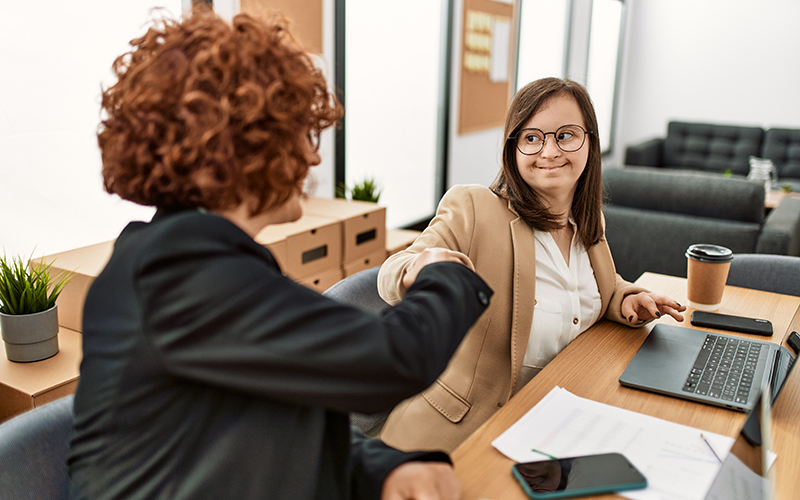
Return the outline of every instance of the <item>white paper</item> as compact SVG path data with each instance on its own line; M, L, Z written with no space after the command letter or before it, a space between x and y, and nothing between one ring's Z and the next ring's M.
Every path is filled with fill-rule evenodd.
M578 397L557 386L533 408L491 444L502 453L518 462L547 460L546 454L561 458L565 457L614 452L623 453L648 479L648 487L641 490L627 491L618 493L634 500L702 500L720 469L720 460L725 461L735 439ZM701 432L713 448L719 460L701 437Z
M511 26L510 22L495 19L492 31L491 63L490 80L494 82L503 82L508 80L509 67L510 41Z

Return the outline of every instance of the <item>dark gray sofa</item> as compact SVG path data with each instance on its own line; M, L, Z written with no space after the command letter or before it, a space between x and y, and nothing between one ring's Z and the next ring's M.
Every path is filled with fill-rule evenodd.
M777 167L779 184L790 183L795 191L800 191L800 130L774 128L765 131L758 127L751 127L672 121L668 123L667 136L630 146L626 150L625 165L695 170L720 173L730 170L734 175L747 176L749 169L748 159L751 155L772 160Z
M693 243L711 243L726 246L736 253L762 253L788 255L800 255L800 198L785 198L769 215L765 214L763 188L746 180L699 172L653 168L606 168L603 173L607 202L604 212L606 220L606 235L618 271L626 280L633 281L646 271L686 277L685 250Z

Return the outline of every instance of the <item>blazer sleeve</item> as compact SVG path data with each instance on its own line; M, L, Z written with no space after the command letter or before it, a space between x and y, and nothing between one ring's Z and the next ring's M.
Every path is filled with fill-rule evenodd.
M475 225L475 210L474 201L467 186L457 185L450 189L441 200L434 218L429 225L410 247L389 257L381 266L378 277L378 290L381 297L389 304L396 304L401 300L406 291L402 281L408 269L412 267L420 253L427 248L445 248L463 253L468 255Z
M142 324L153 356L166 372L180 378L303 405L313 405L341 411L371 413L384 410L431 385L444 368L465 334L485 309L493 292L477 275L461 264L446 262L425 266L403 302L376 315L331 300L288 279L267 259L229 243L231 233L213 225L172 231L156 249L146 252L135 279Z
M629 326L638 327L650 322L640 320L635 323L631 323L621 314L621 304L626 296L642 292L650 292L647 289L626 281L617 273L614 279L616 279L614 291L612 295L604 317L613 321L621 323Z
M380 498L384 481L391 471L404 463L412 461L431 461L452 463L449 456L442 452L406 452L390 447L378 439L372 439L365 436L355 428L351 428L351 455L352 465L351 484L352 498L359 500L372 500Z

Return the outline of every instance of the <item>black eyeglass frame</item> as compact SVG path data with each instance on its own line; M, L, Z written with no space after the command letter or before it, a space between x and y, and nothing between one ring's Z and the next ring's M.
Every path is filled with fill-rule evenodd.
M560 127L555 131L545 133L541 130L536 128L527 128L521 129L516 133L508 137L507 140L514 140L516 148L521 154L528 156L532 156L540 153L546 144L547 135L552 134L558 148L562 151L568 153L577 151L581 149L585 143L587 135L594 134L594 131L584 129L582 126L575 124L568 124ZM572 150L566 150L560 145L556 134L565 127L576 127L580 129L584 132L583 140L579 146ZM543 135L543 140L539 150L533 153L526 153L519 147L518 138L522 132L531 130L538 131Z
M311 151L314 153L318 152L320 147L321 141L321 131L314 128L309 130L308 135L308 140L311 147Z

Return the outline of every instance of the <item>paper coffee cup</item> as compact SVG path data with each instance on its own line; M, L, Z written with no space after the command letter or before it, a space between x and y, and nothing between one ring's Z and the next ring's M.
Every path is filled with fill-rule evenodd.
M731 250L725 247L709 244L696 244L691 246L686 250L687 264L687 297L689 307L705 311L713 311L719 309L721 302L733 254Z

